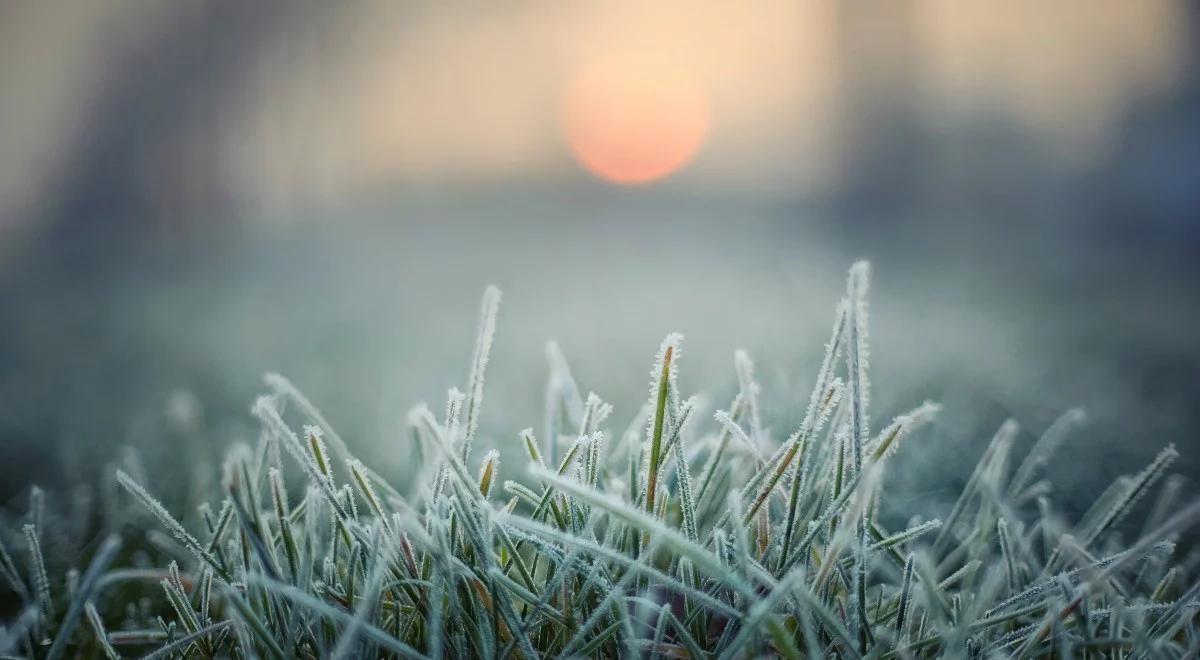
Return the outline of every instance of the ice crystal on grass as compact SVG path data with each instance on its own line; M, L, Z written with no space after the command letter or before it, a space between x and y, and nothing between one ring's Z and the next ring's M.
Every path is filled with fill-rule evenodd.
M478 429L479 419L479 412L483 399L484 378L494 338L501 295L500 290L494 286L488 286L484 293L474 355L471 365L468 381L466 419L466 425L464 435L463 456L464 460L469 456L470 446Z
M1082 411L1070 411L1048 429L1013 471L1016 422L1001 425L944 522L917 515L894 529L878 517L890 455L924 450L917 437L941 409L927 401L871 433L866 302L868 265L854 264L807 402L799 425L774 437L762 416L770 410L748 354L737 350L728 383L738 394L711 422L677 380L681 335L668 334L655 357L648 402L638 411L618 411L594 392L584 397L557 344L549 343L543 439L528 428L516 434L520 453L505 457L505 482L496 448L472 461L500 295L493 286L486 290L465 390L450 388L441 420L424 404L411 410L401 443L414 442L421 462L407 498L361 460L296 386L274 373L251 411L263 429L257 447L237 445L227 453L224 488L201 504L199 532L189 530L142 486L148 479L118 471L115 479L156 521L133 557L153 557L167 568L111 568L123 543L111 535L93 552L87 571L52 578L61 558L45 541L54 521L41 490L31 492L29 523L21 530L30 560L19 566L0 533L0 577L22 607L0 634L0 653L30 657L341 657L705 657L905 658L1079 655L1089 657L1194 657L1200 642L1195 562L1179 559L1173 541L1200 520L1200 503L1182 502L1180 481L1171 478L1150 503L1142 534L1123 544L1131 512L1162 480L1178 453L1169 445L1145 469L1116 481L1073 526L1061 518L1049 498L1054 452L1083 420Z

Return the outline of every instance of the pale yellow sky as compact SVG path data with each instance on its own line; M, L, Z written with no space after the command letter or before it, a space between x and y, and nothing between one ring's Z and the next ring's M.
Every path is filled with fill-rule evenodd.
M338 14L325 9L318 20L281 5L279 21L227 90L229 108L216 129L206 123L163 154L169 159L191 141L217 141L219 175L238 201L265 207L350 195L388 185L556 180L585 175L571 158L560 125L561 94L573 70L594 58L614 56L687 67L702 84L711 104L711 129L695 160L671 178L675 184L788 194L819 192L839 183L848 143L872 139L862 106L903 97L904 107L926 122L960 121L983 109L1007 118L1045 143L1065 162L1084 166L1110 146L1119 120L1141 100L1169 91L1193 42L1181 0L1021 0L999 3L917 0L876 7L831 2L717 2L344 3ZM145 0L8 4L0 31L0 219L18 219L53 190L54 177L86 128L98 84L123 50L175 21L187 21L189 10Z

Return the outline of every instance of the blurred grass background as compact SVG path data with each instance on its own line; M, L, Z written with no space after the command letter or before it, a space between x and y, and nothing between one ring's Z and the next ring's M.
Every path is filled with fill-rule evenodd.
M638 410L654 348L668 330L686 333L681 383L723 407L734 388L732 351L743 346L757 359L776 436L796 421L849 262L864 256L874 262L873 358L876 425L929 397L946 403L946 414L930 437L899 456L912 500L940 502L1006 415L1023 423L1027 443L1067 407L1083 405L1093 419L1062 460L1061 494L1069 504L1086 503L1112 476L1140 468L1168 441L1180 445L1185 476L1200 467L1200 299L1197 295L1200 201L1200 11L1187 2L1016 2L988 7L942 0L907 0L882 7L845 3L476 3L118 2L5 3L0 17L0 500L19 498L32 482L55 486L89 478L124 445L137 446L155 470L187 470L231 441L256 435L246 411L266 370L281 371L305 390L362 455L399 478L413 468L400 424L412 403L440 405L447 387L464 384L480 290L492 282L506 290L483 418L485 433L504 442L540 420L545 340L558 339L582 384L618 404L615 426ZM610 183L586 168L563 121L563 95L580 66L618 55L634 78L667 62L702 88L707 125L695 154L665 178L633 186Z

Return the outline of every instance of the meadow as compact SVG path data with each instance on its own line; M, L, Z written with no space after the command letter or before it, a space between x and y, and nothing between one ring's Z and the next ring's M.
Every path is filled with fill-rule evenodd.
M0 590L18 606L0 633L0 654L21 657L320 657L786 657L790 658L1195 657L1200 649L1200 591L1194 550L1176 544L1200 519L1200 502L1184 498L1178 481L1165 478L1178 454L1172 446L1094 495L1092 507L1078 515L1057 503L1053 487L1063 448L1085 420L1081 410L1068 410L1022 455L1016 455L1017 420L999 426L948 513L939 519L916 509L904 524L888 528L879 512L892 497L886 474L898 451L939 460L921 441L942 407L921 400L889 422L872 414L867 296L870 267L863 261L852 267L799 423L779 436L763 413L766 397L749 353L737 352L732 371L737 394L713 410L678 384L687 344L679 333L666 336L655 356L642 409L618 412L602 395L580 387L559 345L549 343L543 417L518 434L519 453L483 446L480 421L487 369L500 316L500 290L486 289L467 381L435 409L422 404L409 411L403 438L420 460L412 483L394 484L361 460L310 400L282 375L270 374L251 410L261 429L257 444L236 444L224 457L222 482L186 508L168 510L154 495L172 479L127 461L97 503L32 490L29 510L0 535ZM47 498L70 506L47 509Z

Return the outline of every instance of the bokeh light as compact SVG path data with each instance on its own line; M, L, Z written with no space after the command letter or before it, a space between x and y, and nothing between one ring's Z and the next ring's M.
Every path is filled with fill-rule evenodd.
M580 163L597 176L616 183L630 184L647 183L670 175L690 161L700 148L709 130L710 114L708 99L696 78L683 68L644 57L625 56L600 59L586 63L573 74L564 93L562 122L573 154Z

